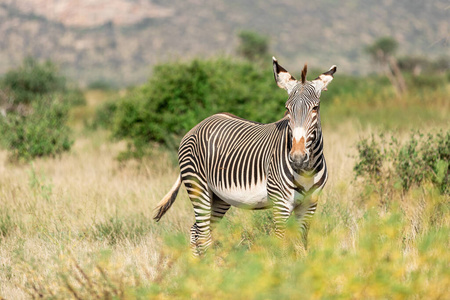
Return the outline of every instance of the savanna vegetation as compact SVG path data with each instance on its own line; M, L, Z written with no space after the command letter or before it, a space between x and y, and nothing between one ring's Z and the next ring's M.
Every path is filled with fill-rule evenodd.
M0 119L0 127L2 134L0 141L10 152L10 160L29 160L36 157L49 156L55 156L62 152L70 150L73 141L70 135L70 128L66 125L70 107L86 104L82 91L68 82L53 63L49 61L41 63L28 56L19 68L11 70L5 74L0 83L1 90L0 97L0 104L2 115Z
M337 72L321 102L321 114L325 143L325 152L330 174L310 229L308 253L299 246L298 231L294 220L290 220L286 241L274 239L270 211L251 211L231 209L213 235L215 244L203 259L193 259L188 248L188 232L194 218L186 192L181 191L173 207L158 224L152 220L153 208L169 189L178 174L174 151L181 136L201 119L215 112L226 111L260 122L272 122L282 117L287 95L274 84L270 60L262 67L244 60L216 58L163 64L156 67L148 81L141 86L122 91L86 90L84 105L67 105L70 86L61 87L60 74L55 75L55 85L42 91L29 88L14 89L6 75L1 83L6 99L14 99L13 107L0 116L3 148L0 152L0 296L9 299L37 298L56 299L120 299L149 298L242 299L448 299L450 282L449 261L449 150L450 76L444 71L417 74L403 72L407 88L400 96L389 80L384 76L353 77ZM45 154L34 155L24 142L50 148ZM309 66L324 68L319 71L311 71L308 77L313 78L330 66ZM36 63L35 67L49 69L49 65ZM20 102L22 92L30 100ZM22 102L24 113L16 107ZM22 140L17 141L20 129Z

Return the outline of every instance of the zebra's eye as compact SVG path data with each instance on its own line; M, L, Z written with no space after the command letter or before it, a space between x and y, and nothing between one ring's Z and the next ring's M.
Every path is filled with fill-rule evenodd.
M315 112L317 112L319 108L319 106L314 106L312 110Z

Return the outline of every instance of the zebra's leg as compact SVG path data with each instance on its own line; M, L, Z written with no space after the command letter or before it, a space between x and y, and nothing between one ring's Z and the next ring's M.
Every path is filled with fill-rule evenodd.
M318 197L315 195L306 198L299 204L294 208L294 213L299 223L300 231L303 244L305 251L307 248L307 239L311 220L316 210Z
M194 256L198 256L203 254L211 244L211 234L210 230L211 214L212 192L198 180L185 179L184 182L190 199L194 208L195 222L191 229L191 234L190 243Z
M191 228L190 233L190 247L193 254L196 257L200 255L198 251L198 230L197 223L194 223Z
M286 223L292 212L292 206L286 201L283 198L276 195L268 195L272 199L273 205L273 216L275 227L275 235L280 239L284 238L286 229Z
M214 194L213 197L211 212L211 226L213 230L215 226L219 221L220 221L229 209L231 205L222 200Z

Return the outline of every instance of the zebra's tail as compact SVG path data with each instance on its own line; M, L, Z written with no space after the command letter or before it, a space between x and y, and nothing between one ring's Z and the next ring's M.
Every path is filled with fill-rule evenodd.
M175 201L180 187L181 185L181 175L180 175L175 183L170 190L158 204L156 208L155 209L156 213L153 219L157 221L157 223L172 205Z

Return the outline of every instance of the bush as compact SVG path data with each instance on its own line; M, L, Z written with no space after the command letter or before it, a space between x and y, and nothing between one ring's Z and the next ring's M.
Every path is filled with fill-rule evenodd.
M65 85L65 79L59 75L58 71L55 65L49 61L42 63L38 63L33 57L27 57L19 68L11 70L5 74L2 84L5 88L9 89L16 103L29 103L33 101L36 95L44 95L53 92L62 90Z
M49 61L41 63L30 57L25 59L21 67L8 71L1 82L2 90L0 102L3 114L0 118L0 128L3 132L0 141L11 153L10 158L28 160L36 157L47 156L54 156L64 151L69 150L73 142L69 137L70 131L66 124L69 107L85 104L84 94L78 87L69 85L64 77L59 72L55 65Z
M177 62L156 66L153 74L148 83L132 91L123 99L118 104L113 126L113 133L116 138L132 140L132 151L139 152L151 142L158 142L172 149L177 149L180 137L205 118L215 113L226 111L248 119L260 122L273 122L282 117L287 96L275 85L272 70L262 71L249 62L237 62L224 58L211 60L194 60L188 63Z
M117 83L114 82L106 79L99 79L95 81L89 83L87 87L90 90L99 90L108 91L113 90L117 88Z
M368 184L390 188L397 186L405 192L414 186L419 186L425 182L430 182L444 194L450 194L449 181L450 137L450 131L444 134L442 131L434 135L429 133L426 137L422 134L418 133L412 133L409 140L403 144L399 143L394 137L391 137L391 143L386 143L383 136L380 136L381 141L379 144L372 135L370 143L367 138L359 141L357 145L358 155L356 163L354 167L355 176L364 178ZM386 146L382 151L380 144Z
M101 127L99 128L107 129L112 127L115 114L117 110L117 105L118 107L117 101L107 101L103 103L96 109L96 110L93 122L88 125L92 128L95 129Z
M412 87L415 90L432 89L436 89L440 87L440 86L444 86L444 88L447 82L446 78L438 74L426 74L424 75L419 75L415 76L407 77L408 81L408 85Z
M11 70L7 72L1 82L1 87L12 100L14 105L25 104L29 104L40 98L36 96L50 95L56 93L62 96L63 101L73 105L84 105L85 101L83 93L78 89L69 86L65 77L59 71L55 64L50 61L40 63L35 59L31 57L26 57L21 66L16 69Z
M450 194L449 168L450 154L450 131L444 134L442 131L434 135L428 134L424 142L422 143L420 151L422 154L423 163L427 170L429 177L434 184L439 187L440 191L444 194Z
M354 167L354 169L356 176L364 176L368 178L372 182L378 182L381 178L383 161L384 159L378 144L372 135L370 143L369 143L368 139L364 139L358 142L356 146L358 153L358 160Z
M410 139L404 145L400 145L395 139L393 144L396 146L391 149L391 154L394 171L403 190L408 190L413 186L417 186L426 181L431 181L443 193L448 194L450 190L448 186L449 181L448 177L449 171L450 145L450 131L445 134L440 132L435 135L429 134L426 137L422 134L418 133L411 134Z
M66 124L68 113L68 106L53 98L43 97L39 101L35 101L32 105L29 114L22 115L20 114L10 114L5 118L0 118L0 127L3 132L2 142L11 153L11 158L28 160L36 157L47 156L54 156L64 151L68 151L73 143L69 136L70 130Z

